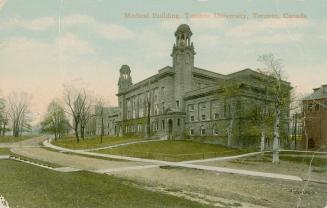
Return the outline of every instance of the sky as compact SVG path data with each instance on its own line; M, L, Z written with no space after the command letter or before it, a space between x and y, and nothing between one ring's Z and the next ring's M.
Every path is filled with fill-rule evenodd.
M283 60L285 75L298 95L310 93L312 89L327 83L327 12L327 0L310 1L302 0L278 0L274 1L248 0L132 0L0 0L0 96L6 96L12 92L24 91L31 95L31 109L35 115L35 121L40 121L52 99L62 97L63 85L72 84L85 87L97 97L103 96L107 103L113 106L117 105L116 93L120 66L126 64L130 66L134 83L156 73L160 69L173 63L170 56L175 39L174 34L178 25L185 23L190 25L193 34L192 39L196 51L195 66L223 74L227 74L247 68L255 69L263 67L257 60L260 55L270 53Z

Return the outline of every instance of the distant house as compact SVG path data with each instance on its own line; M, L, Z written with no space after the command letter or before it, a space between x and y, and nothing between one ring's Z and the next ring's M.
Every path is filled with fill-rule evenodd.
M304 118L303 129L303 146L306 148L319 148L327 144L327 84L317 88L313 89L313 93L309 96L303 99L303 114Z

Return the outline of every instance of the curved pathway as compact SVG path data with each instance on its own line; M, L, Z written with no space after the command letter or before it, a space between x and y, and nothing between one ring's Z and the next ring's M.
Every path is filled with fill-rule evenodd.
M74 168L83 170L94 171L98 171L107 169L127 167L142 166L146 163L139 162L127 161L107 160L76 155L73 155L52 151L43 148L42 149L40 143L48 139L44 136L41 137L33 138L18 143L12 146L10 150L15 153L26 157L39 160L57 164L61 166Z
M188 162L172 162L157 160L138 158L123 156L97 153L78 150L73 150L56 146L50 143L48 139L42 143L47 147L55 149L61 151L77 153L79 154L92 156L109 158L116 159L126 160L130 161L148 163L153 163L145 167L152 167L153 164L158 166L161 165L165 165L177 167L196 169L201 170L219 172L236 174L252 176L261 177L289 180L298 181L304 181L300 177L296 176L281 174L261 172L257 171L253 171L237 169L218 167L214 167L202 165L191 164ZM241 157L252 155L257 153L249 153L247 154L241 155ZM229 159L234 159L240 156L234 156L232 157L223 157ZM220 158L212 158L216 160ZM195 160L197 161L192 162L199 162L199 160Z

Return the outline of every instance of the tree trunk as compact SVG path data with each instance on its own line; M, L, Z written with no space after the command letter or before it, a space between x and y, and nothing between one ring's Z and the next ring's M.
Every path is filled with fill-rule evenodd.
M261 135L260 151L263 152L265 149L265 130L262 130Z
M3 127L2 137L3 136L5 136L6 128L6 124L4 122Z
M79 143L79 139L78 128L78 124L75 123L74 132L75 130L75 135L77 143Z
M100 135L101 139L101 144L103 142L104 128L104 123L103 119L104 121L103 116L102 114L101 119L101 137Z
M229 146L229 148L232 144L232 137L233 125L234 121L234 117L233 115L230 121L230 124L228 130L228 137L227 146Z
M278 105L276 108L276 115L274 128L274 132L273 149L273 163L279 163L279 146L280 136L279 132L280 128L280 108Z
M149 100L148 102L147 115L146 133L146 138L150 138L150 109L151 105Z
M80 128L80 135L83 141L85 137L84 136L84 131L85 127L82 123L81 121Z

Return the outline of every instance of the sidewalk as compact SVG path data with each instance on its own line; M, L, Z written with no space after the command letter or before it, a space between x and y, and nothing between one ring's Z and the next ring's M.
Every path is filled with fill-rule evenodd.
M151 163L157 165L164 165L176 167L190 168L195 169L202 170L219 172L236 174L252 176L261 177L289 180L298 181L304 181L300 177L289 175L278 174L262 172L228 168L216 167L207 166L203 165L189 164L190 161L184 162L172 162L156 160L147 159L130 157L124 156L105 154L90 152L83 151L79 150L73 150L56 146L52 144L47 140L43 142L43 146L61 151L77 153L77 154L94 156L101 157L133 161L138 162ZM232 156L227 158L244 157L244 155L249 156L249 154L258 154L258 152L250 153L237 156ZM210 160L218 159L220 158L214 158ZM198 160L194 162L200 162Z

